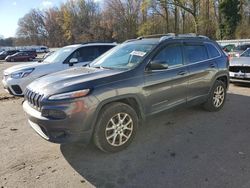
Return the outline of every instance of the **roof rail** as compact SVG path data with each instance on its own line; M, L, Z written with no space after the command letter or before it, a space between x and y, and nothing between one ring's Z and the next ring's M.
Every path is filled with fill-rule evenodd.
M185 38L192 37L197 37L207 39L209 39L209 37L202 35L201 35L194 33L190 33L186 34L179 34L176 36Z
M137 40L140 40L144 38L157 38L167 36L175 36L175 33L168 33L166 34L159 34L147 35L138 37Z
M169 33L167 34L166 34L160 38L159 42L161 42L167 39L171 39L177 36L176 35L175 33Z
M79 44L84 44L82 45L86 44L99 43L111 43L118 44L116 42L112 41L91 41L87 42L83 42Z
M199 35L194 33L182 34L171 33L167 33L165 34L157 34L149 35L141 36L136 39L130 39L125 41L125 43L128 42L136 41L137 40L141 40L145 38L160 38L159 41L160 42L165 41L163 40L178 38L178 37L181 38L193 38L191 37L195 38L196 37L204 39L209 39L209 37L203 35Z
M142 40L140 39L129 39L123 42L126 43L134 41L139 40Z

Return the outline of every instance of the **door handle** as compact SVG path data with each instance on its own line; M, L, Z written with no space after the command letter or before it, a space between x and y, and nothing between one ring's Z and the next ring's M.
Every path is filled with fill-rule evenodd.
M185 71L181 71L177 74L180 75L184 75L188 73Z
M216 67L214 63L211 63L210 66L211 68L215 68Z

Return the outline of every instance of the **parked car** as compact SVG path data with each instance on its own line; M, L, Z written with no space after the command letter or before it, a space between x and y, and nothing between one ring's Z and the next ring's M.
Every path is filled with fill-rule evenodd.
M7 56L12 55L20 51L18 50L10 50L6 51L2 51L0 54L0 60L4 60Z
M250 48L249 48L241 54L240 57L235 57L231 59L230 64L229 72L230 74L230 81L233 82L241 82L250 83Z
M184 106L192 104L203 104L208 111L219 111L223 106L225 101L229 78L228 68L229 64L227 57L217 43L203 36L189 35L170 35L158 36L143 37L125 42L106 53L87 66L59 72L38 79L30 84L25 91L25 101L22 106L27 115L29 124L40 136L49 141L57 143L79 142L84 143L94 140L97 147L106 152L115 152L126 148L132 141L136 134L139 122L143 121L147 116L179 106Z
M14 66L4 70L4 77L2 81L4 87L9 93L13 95L22 96L26 86L34 80L45 75L62 70L70 68L79 66L83 66L89 63L102 54L116 45L117 44L111 43L92 43L83 45L82 44L67 46L57 51L50 56L45 59L41 62L37 62L27 63L19 65Z
M34 55L30 54L32 53L24 52L18 52L12 55L8 55L5 59L5 61L9 62L12 61L10 62L21 61L32 61L34 59Z
M39 53L48 53L49 52L49 48L45 46L40 46L42 47L36 47L36 52Z
M238 45L233 51L229 53L231 57L239 57L241 53L242 53L246 50L248 49L246 48L250 48L250 44L244 44L242 45Z
M25 52L28 53L34 60L37 56L37 54L36 50L20 50L20 52Z

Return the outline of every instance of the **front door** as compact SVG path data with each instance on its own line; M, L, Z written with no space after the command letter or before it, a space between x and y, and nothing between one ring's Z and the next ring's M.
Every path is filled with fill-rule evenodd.
M168 68L159 70L147 70L145 73L145 84L143 89L144 94L147 99L146 104L146 113L149 114L156 113L180 104L186 103L187 91L187 79L188 73L186 68L183 63L182 47L181 44L177 44L173 43L174 44L169 44L161 48L157 54L152 58L151 63L156 62L160 62L167 65Z

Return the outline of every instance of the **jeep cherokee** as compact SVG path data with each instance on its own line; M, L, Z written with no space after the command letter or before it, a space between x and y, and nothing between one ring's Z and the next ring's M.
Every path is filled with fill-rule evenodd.
M228 68L229 64L228 59L217 43L204 36L198 36L190 34L182 35L167 34L144 37L126 41L102 55L86 67L76 68L52 74L39 79L30 84L25 91L25 100L23 107L28 116L29 123L36 132L46 140L57 143L76 142L87 142L92 139L98 148L107 152L114 152L122 150L129 145L135 136L140 120L145 120L146 116L170 109L178 106L190 104L203 104L208 111L218 111L224 106L229 79Z

